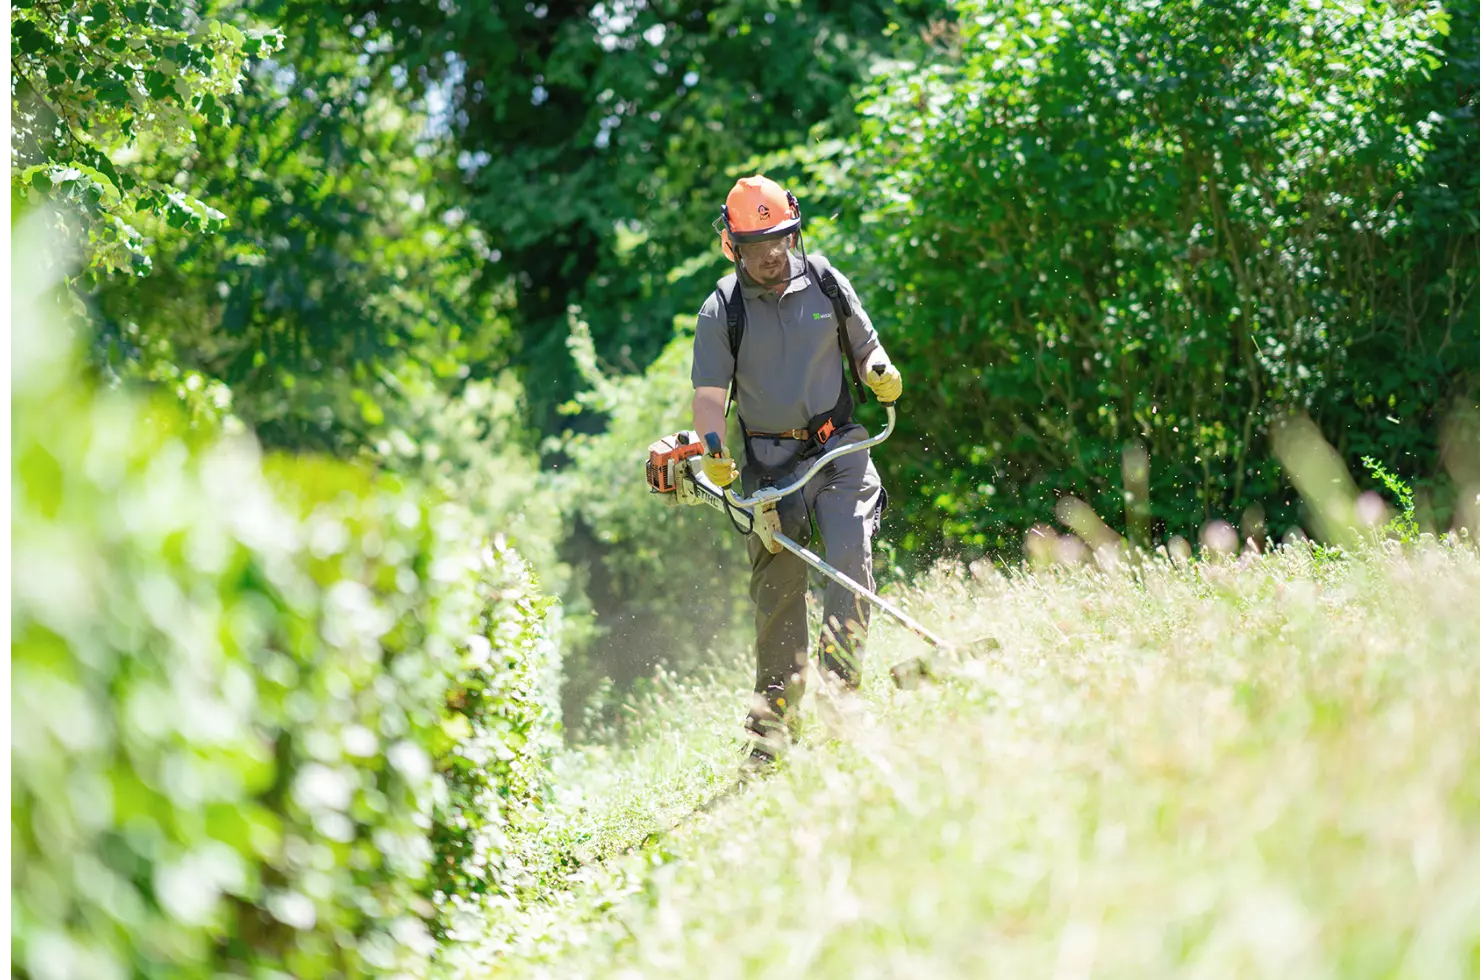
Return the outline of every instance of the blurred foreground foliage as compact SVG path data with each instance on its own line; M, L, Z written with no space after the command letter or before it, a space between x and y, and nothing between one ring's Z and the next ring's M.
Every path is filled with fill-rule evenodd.
M391 976L418 971L449 908L501 889L508 870L505 833L543 793L546 755L555 738L553 676L559 669L545 631L547 605L528 566L500 537L484 544L466 509L427 493L418 482L323 458L262 456L254 440L192 431L172 404L97 388L81 378L69 332L22 308L13 348L12 972L22 978L289 976L298 978ZM35 289L36 269L19 269L15 280Z

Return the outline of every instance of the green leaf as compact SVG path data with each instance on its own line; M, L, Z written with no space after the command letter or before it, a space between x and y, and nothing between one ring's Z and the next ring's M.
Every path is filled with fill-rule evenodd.
M100 100L106 104L113 106L130 106L132 101L123 81L116 77L108 77L95 90ZM131 135L131 131L126 130L125 135Z
M111 159L103 152L88 148L84 155L94 169L106 178L115 188L128 189L123 187L123 182Z
M89 194L96 190L95 201L105 196L109 198L111 203L116 203L120 197L120 193L113 179L94 167L79 163L78 169L90 184ZM91 154L90 156L101 159L101 154Z
M21 181L30 185L43 193L50 191L52 184L48 171L50 165L35 165L24 170L20 177Z
M22 53L34 55L51 53L56 50L55 44L50 37L38 29L35 24L27 20L21 20L13 24L13 39L20 48Z
M468 718L460 713L455 713L444 719L442 726L442 730L453 743L469 738L473 735L473 728Z
M172 90L170 79L164 74L156 70L147 70L144 75L145 85L150 95L157 99L164 99Z

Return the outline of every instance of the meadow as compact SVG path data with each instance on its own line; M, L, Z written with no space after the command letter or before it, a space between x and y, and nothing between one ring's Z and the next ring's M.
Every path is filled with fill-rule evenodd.
M971 645L940 681L897 692L878 667L890 657L921 653L902 630L878 630L871 680L857 700L810 696L807 732L772 774L738 783L737 730L745 680L742 657L707 680L665 680L623 712L634 721L624 739L570 751L557 762L557 797L531 850L527 897L467 923L444 963L458 978L526 977L1365 977L1463 978L1480 972L1480 617L1480 561L1468 545L1371 543L1344 554L1297 541L1268 552L1187 561L1162 554L1139 564L1051 564L1036 569L942 568L908 595L909 608Z

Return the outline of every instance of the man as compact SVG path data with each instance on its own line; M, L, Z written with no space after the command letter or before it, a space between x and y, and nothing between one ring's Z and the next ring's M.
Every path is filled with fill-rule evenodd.
M868 438L864 428L853 420L854 399L862 400L861 376L881 401L896 401L903 387L849 281L817 256L808 257L802 239L800 209L794 196L759 174L736 182L715 225L724 254L734 262L734 272L721 280L698 314L692 371L694 429L700 433L724 433L730 391L737 405L746 463L738 473L746 495L763 485L785 485L817 454ZM808 648L806 564L787 550L773 555L753 535L748 542L752 571L750 590L756 617L756 682L747 727L755 736L752 760L772 761L782 747L805 687ZM805 545L815 520L829 563L872 590L871 544L886 499L867 451L836 459L800 492L785 498L779 509L783 532ZM820 650L822 670L854 690L861 681L861 654L869 619L869 607L841 585L827 583ZM732 483L738 472L727 447L719 457L705 456L705 474L720 487Z

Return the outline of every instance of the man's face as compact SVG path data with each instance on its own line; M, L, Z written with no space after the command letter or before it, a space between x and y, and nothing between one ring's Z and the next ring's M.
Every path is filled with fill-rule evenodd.
M791 235L776 240L739 246L739 255L743 265L753 278L762 283L774 282L784 278L789 271L788 258L788 249L791 242Z

